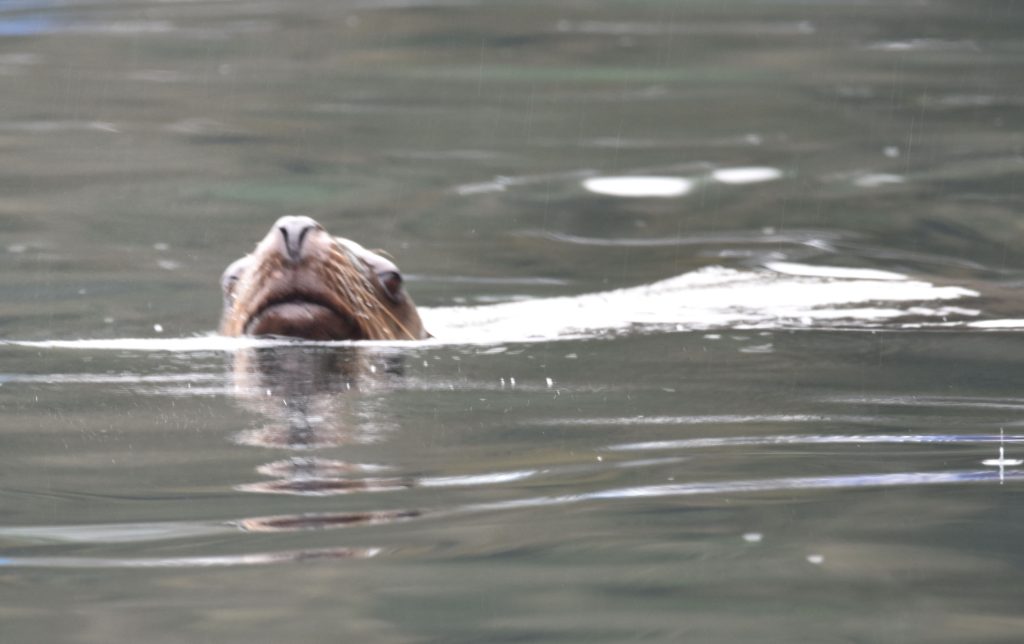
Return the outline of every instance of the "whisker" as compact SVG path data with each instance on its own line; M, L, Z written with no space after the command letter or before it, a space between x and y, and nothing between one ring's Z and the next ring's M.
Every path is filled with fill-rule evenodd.
M235 298L226 305L220 332L231 336L243 335L254 318L272 302L288 299L292 294L291 289L295 289L294 296L299 300L308 298L314 302L319 301L347 319L352 328L354 339L416 339L417 335L404 323L385 296L373 270L368 267L363 259L336 238L331 238L333 242L304 258L297 267L276 254L268 252L260 254L258 249L249 270L239 276L234 291Z

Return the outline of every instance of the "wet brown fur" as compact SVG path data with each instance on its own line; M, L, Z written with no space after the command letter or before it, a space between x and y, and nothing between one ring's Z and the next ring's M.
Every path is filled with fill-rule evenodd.
M225 295L225 306L220 329L222 335L233 336L249 334L251 325L259 322L260 316L277 305L296 301L306 317L295 322L296 332L277 333L312 339L411 340L427 337L413 302L403 289L397 302L388 296L373 269L340 241L319 228L305 243L316 247L304 252L300 261L294 263L265 239L248 258L249 262ZM273 228L267 239L277 233Z

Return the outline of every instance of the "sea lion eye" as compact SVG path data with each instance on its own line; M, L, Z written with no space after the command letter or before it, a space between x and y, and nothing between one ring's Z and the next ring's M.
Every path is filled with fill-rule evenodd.
M378 273L378 279L386 294L392 301L397 303L401 301L403 297L402 287L403 283L403 279L400 273L396 271L386 271Z

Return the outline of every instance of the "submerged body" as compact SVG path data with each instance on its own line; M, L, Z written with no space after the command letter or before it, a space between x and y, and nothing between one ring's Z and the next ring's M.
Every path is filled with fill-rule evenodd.
M411 340L428 338L414 303L405 291L401 274L393 262L347 239L332 236L313 218L302 216L284 216L278 220L252 253L232 263L221 278L225 304L219 331L226 336L254 335L285 336L316 340Z

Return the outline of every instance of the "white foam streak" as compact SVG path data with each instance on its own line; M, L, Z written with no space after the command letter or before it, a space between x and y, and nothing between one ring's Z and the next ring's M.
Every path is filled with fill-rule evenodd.
M436 337L470 343L547 340L619 333L634 328L668 328L679 331L730 328L806 328L843 323L853 326L870 326L912 314L921 317L941 318L949 312L920 304L978 296L976 292L961 287L939 286L882 271L863 272L859 269L804 267L803 274L789 275L773 271L745 271L711 267L644 286L571 297L558 297L474 307L447 307L422 310L425 323ZM799 264L784 264L789 273L798 272ZM913 312L901 304L914 303Z
M1024 328L1024 319L997 319L993 320L976 321L968 323L966 326L973 328L986 329L1019 329Z
M765 269L739 270L713 266L642 286L568 297L556 297L474 306L421 308L421 316L434 338L423 341L306 342L302 344L328 346L400 346L404 348L445 344L488 344L543 341L612 335L632 331L695 331L721 329L875 328L886 322L912 316L918 324L942 325L951 317L977 316L980 311L959 307L937 306L933 303L977 297L979 293L962 287L939 286L887 271L853 268L811 266L787 262L774 262ZM300 342L292 339L229 338L212 334L183 338L131 338L92 340L4 341L0 344L39 348L189 352L232 352L240 349L294 345Z

